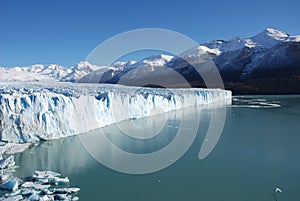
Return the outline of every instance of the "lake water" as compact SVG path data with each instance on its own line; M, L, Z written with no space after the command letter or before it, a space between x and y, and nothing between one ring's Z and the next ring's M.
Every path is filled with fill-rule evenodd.
M218 110L208 108L200 109L190 108L185 110L184 120L192 125L199 124L196 138L186 153L172 165L155 173L137 175L121 173L110 169L102 165L87 152L78 136L63 139L44 142L25 152L16 155L16 164L21 167L17 169L16 175L22 178L32 175L35 170L50 170L59 172L64 176L68 176L71 181L70 186L80 187L79 196L81 200L130 201L255 201L289 201L300 200L300 96L244 96L234 98L232 106L227 108L227 112L225 124L221 137L214 149L203 161L198 158L199 151L210 122L211 113ZM107 127L84 135L85 140L95 140L97 135L106 135L117 147L131 153L140 154L158 151L173 141L183 120L177 117L182 115L177 111L155 117L129 121ZM149 131L161 133L149 140L134 140L120 131L121 127L130 129L132 125L149 126ZM276 187L283 189L282 193L273 194ZM200 116L200 121L196 118Z

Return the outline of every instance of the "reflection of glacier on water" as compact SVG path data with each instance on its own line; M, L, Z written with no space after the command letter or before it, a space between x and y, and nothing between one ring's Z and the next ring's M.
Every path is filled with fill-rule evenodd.
M197 132L201 109L195 107L191 107L183 110L177 110L148 117L128 120L91 131L80 135L80 137L76 136L49 141L41 142L40 144L25 152L20 154L16 154L16 158L23 170L17 170L22 173L21 176L31 175L34 170L51 170L67 174L79 171L89 166L90 164L97 163L88 153L82 144L81 139L86 143L95 143L98 151L103 151L109 155L110 150L103 150L100 148L104 147L101 136L105 135L115 146L127 152L140 154L158 151L159 150L167 146L173 141L177 134L179 129L182 129L186 134L190 133L190 134L194 133L194 136L190 136L193 140ZM184 124L183 121L192 119L197 121L188 121L192 123ZM140 132L141 139L130 136L134 132L133 136L136 136ZM125 134L122 128L127 127L126 132L132 132ZM144 136L151 136L145 140ZM169 157L173 160L172 153ZM144 126L145 130L141 128Z
M193 142L197 134L201 111L196 109L198 107L192 107L182 110L177 110L166 113L144 118L130 120L121 122L108 127L90 132L86 135L80 135L81 140L88 151L95 159L105 166L117 171L133 174L140 174L154 172L165 168L176 162L189 148ZM144 125L148 118L152 123L145 128L140 127L140 125ZM144 137L148 135L148 139ZM191 118L195 121L190 121Z
M78 137L71 137L55 140L42 142L30 149L22 153L15 155L16 161L21 168L18 168L17 171L20 177L24 177L33 174L35 170L51 170L62 173L63 175L67 175L67 173L80 171L83 168L90 162L92 162L91 159L82 146Z
M280 102L276 101L268 100L266 99L256 98L252 96L234 96L232 100L232 106L230 107L248 108L276 108L281 107Z
M147 153L156 151L168 145L175 137L179 129L181 122L182 115L181 117L182 110L174 111L144 118L134 119L128 121L124 121L102 129L98 129L84 136L80 136L81 138L85 137L89 138L92 135L96 135L93 137L98 138L99 134L103 135L103 134L107 137L109 141L119 148L125 151L132 153ZM196 108L189 108L189 112L194 112ZM145 125L145 121L147 124L143 129L141 126ZM122 129L126 126L126 130ZM145 138L146 135L149 138ZM196 130L193 131L196 132Z

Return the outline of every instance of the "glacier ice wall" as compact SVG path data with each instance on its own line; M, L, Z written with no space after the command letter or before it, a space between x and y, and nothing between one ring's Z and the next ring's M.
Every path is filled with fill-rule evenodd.
M83 84L62 83L56 84L26 83L28 84L16 83L2 83L0 86L0 132L1 140L12 142L34 142L32 141L55 139L75 135L86 132L118 122L129 119L144 117L182 108L199 105L205 105L217 103L231 103L231 92L218 89L161 89L130 87L115 85Z

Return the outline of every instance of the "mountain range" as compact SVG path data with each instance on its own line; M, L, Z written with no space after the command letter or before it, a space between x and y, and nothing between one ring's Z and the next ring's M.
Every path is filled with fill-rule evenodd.
M201 72L205 72L205 66L212 62L217 68L223 80L226 89L232 90L234 94L300 94L300 36L291 36L283 31L267 28L260 33L250 38L244 38L236 37L230 40L216 40L202 44L196 47L186 51L177 56L164 55L162 54L150 56L139 61L117 62L109 66L99 66L93 65L87 62L81 62L74 67L68 68L54 64L48 65L34 65L26 67L0 68L0 81L42 81L100 83L120 84L138 86L164 87L159 83L168 83L170 87L187 87L186 83L193 87L206 87L203 79L199 73L199 67ZM175 72L180 76L170 76L170 72Z
M37 64L29 66L21 67L14 67L10 68L0 67L0 82L9 82L13 81L24 82L75 82L90 73L94 71L106 67L101 67L91 64L87 62L79 62L76 66L69 68L55 64L51 64L47 65Z

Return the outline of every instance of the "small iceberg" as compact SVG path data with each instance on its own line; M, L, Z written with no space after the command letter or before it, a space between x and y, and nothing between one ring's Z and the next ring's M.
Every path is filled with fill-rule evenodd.
M4 174L0 175L0 183L4 182L4 181L8 180L9 176L8 174Z
M34 180L40 182L44 184L47 183L52 183L50 182L56 179L54 178L58 178L60 175L60 174L55 172L49 171L35 171L35 174L32 176Z
M56 194L62 194L75 193L81 190L79 189L81 188L60 188L58 189L53 189L53 192Z
M55 183L53 184L57 185L69 183L69 181L68 177L63 178L55 177L54 178L51 182L51 183Z
M39 201L40 200L40 196L36 193L31 194L28 198L28 200L33 201Z
M0 169L4 169L12 167L15 165L14 156L12 155L10 156L6 159L4 159L0 160Z
M50 185L46 185L37 183L30 182L26 182L22 184L21 187L28 188L33 188L37 190L40 190L47 189L51 186Z
M6 198L0 199L2 201L16 201L23 200L23 196L21 195L17 195L15 196L11 196Z
M24 182L20 180L21 185L19 187L19 182L18 178L11 180L6 179L13 177L10 175L4 175L2 179L7 181L3 182L0 186L1 189L13 191L13 193L7 194L1 197L0 196L0 201L5 200L36 200L71 200L76 200L80 199L74 195L81 189L79 188L72 187L56 188L52 188L56 185L65 185L69 183L68 177L60 177L60 174L55 172L49 171L35 171L31 178L31 181L26 181Z
M14 156L11 154L19 153L24 151L27 149L28 149L35 145L32 143L16 144L18 143L8 143L2 144L1 142L0 151L0 169L4 169L6 168L13 167L15 164L14 160ZM6 155L12 155L7 158L8 159L3 159L3 155L5 154Z
M17 146L11 144L8 145L0 146L0 157L1 155L0 166L1 171L0 180L0 189L7 190L12 192L1 196L0 201L5 201L28 200L32 201L36 200L40 201L57 200L76 200L80 199L74 195L81 189L77 188L70 188L67 184L70 182L68 177L60 177L60 174L52 171L37 171L32 175L31 180L23 181L20 179L13 176L13 173L15 166L14 156L12 155L4 159L2 158L2 154L7 154L29 148L29 144L25 145ZM63 187L68 187L68 188L61 188L55 189L53 185L63 185ZM21 184L19 187L19 183Z
M12 191L16 191L18 188L19 183L18 180L9 180L5 182L1 184L0 183L0 188L6 190Z
M278 186L274 191L276 193L282 193L282 188L281 190Z
M34 146L34 144L32 143L25 143L21 144L13 143L9 143L5 144L6 145L0 147L0 153L1 155L5 154L9 155L22 152Z
M36 191L32 189L22 189L21 195L24 196L29 196L37 192L38 191Z

